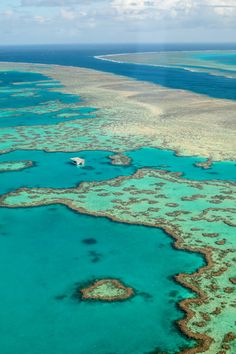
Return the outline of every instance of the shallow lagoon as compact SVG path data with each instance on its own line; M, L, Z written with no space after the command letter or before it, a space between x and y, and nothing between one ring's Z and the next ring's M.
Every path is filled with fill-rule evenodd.
M213 162L210 168L206 169L196 166L195 164L200 162L204 162L206 159L198 157L184 156L178 156L172 151L168 150L164 150L152 148L143 148L141 149L132 151L126 154L132 159L133 159L134 165L137 168L147 167L167 170L173 172L181 172L183 177L192 180L223 180L236 181L236 165L235 161L217 161Z
M44 125L50 125L68 121L87 118L93 118L97 117L92 113L96 110L92 108L88 109L87 107L81 107L76 109L68 108L67 110L63 109L58 109L58 111L40 114L41 113L35 113L31 112L31 113L22 110L17 114L12 110L8 112L0 112L0 128L9 127L21 126ZM42 109L46 109L43 106Z
M95 110L94 108L78 106L82 101L79 96L55 91L55 90L63 85L58 85L58 81L50 79L46 76L40 74L34 73L16 72L18 71L2 72L0 70L0 105L2 109L0 113L0 128L17 126L42 125L54 124L71 120L86 118L94 118L96 114L92 114Z
M54 80L53 80L41 74L20 72L14 71L9 72L0 72L0 83L1 95L0 100L1 108L8 108L12 109L17 108L34 106L52 101L60 100L62 102L66 104L72 103L76 103L81 101L79 97L74 95L54 91L48 90L52 88L57 88L57 80L54 85ZM50 86L38 86L41 82L47 81L48 79L50 82Z
M176 156L172 151L149 148L143 148L126 153L132 160L130 166L120 166L112 165L109 156L113 154L112 152L95 150L96 151L67 152L48 152L32 150L19 150L0 155L0 162L28 160L33 161L34 166L20 171L6 172L0 173L0 193L2 194L21 187L26 187L33 188L37 187L60 188L68 188L73 187L84 181L100 181L133 174L138 168L149 167L156 169L167 170L173 172L181 172L185 178L196 180L205 180L212 179L236 181L236 166L234 162L214 162L210 169L204 169L196 166L195 163L205 161L201 158ZM78 167L72 164L69 159L76 156L86 159L86 163L85 167Z
M159 229L115 223L105 219L76 214L63 206L54 205L49 207L42 207L23 209L10 209L1 208L0 248L1 270L1 285L0 299L1 317L0 321L1 327L0 346L2 352L10 354L34 354L38 353L63 354L86 354L91 353L102 354L109 353L124 354L128 353L137 354L148 353L158 346L172 354L182 346L187 346L194 343L185 339L178 331L174 321L183 316L176 306L177 301L193 295L174 281L172 277L179 272L192 272L203 264L202 256L175 250L171 247L172 239ZM71 298L76 282L82 282L101 277L116 277L137 290L136 296L129 301L116 303L78 302ZM93 238L93 243L86 240Z
M84 181L100 181L110 179L122 175L128 175L135 171L133 167L124 167L112 165L108 156L112 154L111 152L103 151L93 151L71 152L54 152L50 153L42 151L19 150L6 154L0 155L0 162L4 161L31 160L35 163L35 166L20 171L0 173L0 193L5 193L10 190L22 187L37 187L66 188L73 187ZM70 162L70 157L80 156L86 160L86 165L83 167L78 167Z

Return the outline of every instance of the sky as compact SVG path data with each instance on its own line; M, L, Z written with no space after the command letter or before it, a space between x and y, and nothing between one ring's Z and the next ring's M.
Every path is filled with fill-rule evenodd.
M0 0L0 45L13 44L86 43L133 43L137 42L144 43L175 43L236 42L236 0Z

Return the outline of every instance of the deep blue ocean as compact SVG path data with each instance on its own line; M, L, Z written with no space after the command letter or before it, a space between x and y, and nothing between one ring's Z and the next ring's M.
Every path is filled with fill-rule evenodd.
M109 72L159 84L171 88L189 90L201 94L205 94L212 97L231 99L236 99L236 79L232 79L221 76L214 76L206 73L192 72L183 69L155 67L142 65L128 64L121 64L112 62L104 61L94 58L94 56L112 54L134 52L193 50L231 50L236 49L236 44L217 44L213 45L205 44L192 45L188 44L171 44L167 45L153 44L107 44L91 45L55 45L21 46L0 46L0 61L26 62L63 65L84 67Z

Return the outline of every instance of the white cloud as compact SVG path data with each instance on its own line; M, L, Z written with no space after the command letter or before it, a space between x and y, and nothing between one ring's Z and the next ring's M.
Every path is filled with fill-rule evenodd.
M66 20L72 20L77 17L73 15L70 10L64 10L64 9L72 6L81 9L86 8L86 13L91 16L94 16L94 8L98 12L98 16L102 16L102 12L111 14L113 10L113 20L121 20L127 18L140 21L149 19L164 20L166 21L172 18L180 21L187 20L191 17L195 20L197 16L200 16L199 21L202 22L202 17L206 19L207 15L212 20L220 18L226 18L227 24L236 14L236 0L21 0L21 5L26 7L28 6L49 7L59 7L63 18Z
M36 23L42 24L46 22L46 18L43 16L36 15L35 17L34 15L34 19Z
M67 41L71 35L77 41L86 41L89 37L89 41L114 41L134 41L140 36L158 41L161 35L164 39L166 33L171 33L174 42L175 34L178 32L183 40L190 37L190 31L199 41L205 41L209 32L212 39L216 39L214 31L221 33L229 30L234 41L235 36L236 0L21 0L21 6L1 6L0 18L0 40L7 42L11 40L3 34L14 32L16 37L21 33L21 38L41 38L41 42ZM80 37L76 38L78 32Z
M148 0L113 0L112 2L112 6L118 10L131 11L140 11L148 9L153 10L157 10L162 11L176 9L174 10L183 9L187 9L191 8L195 6L195 1L191 0L154 0L146 1Z
M150 18L157 19L167 17L172 17L177 18L179 14L188 14L197 6L193 0L154 0L150 1L144 0L113 0L111 4L114 9L115 9L118 16L123 16L133 18L145 19Z
M12 17L14 14L13 10L8 9L10 10L5 10L2 14L3 16L8 17Z
M214 12L218 15L223 16L230 16L228 17L235 16L236 14L236 1L234 5L233 2L234 1L224 0L207 0L207 5L212 7Z
M222 23L222 25L232 26L236 16L236 0L159 0L111 0L111 6L115 11L116 19L125 21L129 19L133 21L144 21L148 22L148 20L158 22L160 26L173 27L173 25L180 27L188 22L188 26L197 27L205 22L206 26Z
M81 2L78 0L21 0L21 5L24 6L42 6L42 7L67 6L79 4Z
M65 8L61 8L60 11L61 17L66 20L69 21L74 21L72 20L76 19L77 15L75 11L74 10L70 10Z

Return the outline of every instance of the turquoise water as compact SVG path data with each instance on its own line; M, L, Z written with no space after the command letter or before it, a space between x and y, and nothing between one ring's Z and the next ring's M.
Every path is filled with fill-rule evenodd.
M49 78L42 74L38 73L28 73L16 71L12 71L8 72L5 71L0 73L1 80L0 84L0 88L2 86L8 85L11 87L12 84L26 84L24 83L32 84L38 81L49 81L51 84L53 81L53 79Z
M182 172L182 176L188 179L195 180L223 180L236 181L236 165L235 161L213 162L211 168L207 169L200 168L195 166L195 163L205 161L205 158L193 157L177 156L173 151L167 150L163 150L152 148L144 148L132 151L126 154L133 159L134 166L137 168L146 167L150 167L167 170L173 172Z
M1 353L8 354L144 354L157 350L175 353L182 348L195 344L181 334L174 321L183 317L183 313L178 309L177 304L181 299L191 297L192 293L175 282L173 276L181 272L190 273L203 265L203 258L199 255L175 250L172 246L172 239L159 229L115 223L106 219L82 215L75 213L63 206L53 205L49 207L12 209L0 208L0 274L1 280L0 303L0 343ZM7 161L32 160L36 165L21 171L0 173L0 194L21 187L41 187L62 188L75 186L82 181L98 181L131 174L141 167L151 167L184 173L185 177L193 179L235 179L235 164L230 162L214 163L212 169L204 170L193 165L205 159L189 157L176 157L173 152L147 148L126 152L133 159L130 166L113 166L108 158L110 151L84 151L73 153L18 150L0 156L0 162ZM79 97L49 91L54 85L58 87L58 83L40 75L12 72L2 76L0 101L1 107L17 108L21 112L20 116L0 116L0 127L12 125L52 124L67 119L78 119L58 117L51 112L38 115L25 109L36 106L50 106L56 102L65 103L69 106L56 112L63 115L72 112L71 103L80 102ZM104 277L113 277L136 289L136 296L125 302L113 303L79 302L72 298L77 284ZM80 169L69 163L69 158L77 155L86 159L86 166ZM93 113L93 108L79 108L79 118L85 118ZM25 96L19 95L23 88Z
M19 171L0 173L0 193L5 193L11 190L22 187L38 187L65 188L74 187L83 181L100 181L109 179L124 175L132 174L135 170L133 167L124 167L112 165L111 160L107 157L113 153L106 151L86 151L69 153L57 152L50 153L42 151L22 151L18 150L7 154L0 155L0 162L9 161L32 160L35 164L35 166ZM78 167L70 162L70 158L77 156L86 159L86 165L83 167Z
M95 114L91 114L96 110L92 108L82 107L75 109L69 108L66 110L64 109L53 112L47 113L30 113L26 112L22 109L18 114L5 115L4 112L0 113L0 128L9 127L20 126L43 125L50 125L73 120L88 118L96 118ZM63 116L65 113L70 114L74 114L68 118ZM50 103L47 104L50 105Z
M236 181L236 164L233 162L214 162L212 168L208 169L203 169L195 166L194 163L205 161L201 158L187 157L178 157L171 151L163 150L152 148L143 148L126 153L126 155L132 158L131 166L119 166L113 165L108 157L114 153L107 151L97 151L66 152L48 152L32 150L20 150L0 155L0 162L9 161L13 161L30 160L34 162L34 166L20 171L6 172L0 174L0 193L6 193L12 190L22 187L28 187L33 188L38 187L61 188L67 188L74 187L83 181L100 181L122 176L132 175L138 168L149 167L183 173L183 177L194 180L205 180L212 179ZM69 159L76 156L86 159L86 165L83 167L77 167L71 163Z
M64 114L64 110L46 114L37 114L21 112L21 113L18 117L17 115L9 117L2 117L0 112L0 128L18 126L45 125L49 125L56 124L61 122L65 122L67 120L74 120L88 118L95 118L95 115L89 113L87 109L80 108L76 110L78 111L68 109L66 113L75 113L75 116L69 118L65 118L60 114ZM90 112L93 112L92 108Z
M12 72L0 72L0 106L2 110L0 113L0 128L16 126L33 125L42 125L55 124L69 120L73 120L83 118L94 118L94 108L77 106L75 107L69 106L71 105L81 103L82 101L79 96L49 90L61 87L56 80L53 80L43 75L35 73L29 73L10 71ZM60 105L69 105L65 108L60 108ZM64 114L73 114L67 118ZM35 105L38 108L36 113L34 109ZM56 107L52 111L51 107Z
M171 238L159 229L111 222L107 219L81 215L73 212L63 206L54 205L49 207L42 207L23 209L1 209L0 242L0 258L1 262L0 273L1 281L0 304L1 315L0 320L1 333L0 340L1 354L39 354L43 353L58 354L106 354L110 353L123 354L140 354L147 353L158 347L169 353L174 353L183 346L188 346L194 344L180 334L174 322L184 316L176 306L176 302L193 294L173 281L173 276L183 271L190 273L204 263L199 255L173 250ZM126 284L134 287L137 293L135 297L125 302L113 303L79 302L72 298L76 284L102 277L117 277Z
M39 104L49 104L53 101L54 102L58 100L59 100L63 103L75 103L79 102L79 99L72 95L67 94L58 92L50 91L45 92L43 89L38 89L36 93L31 96L27 96L27 100L28 106L35 106ZM20 96L14 95L14 100L12 100L12 95L8 92L4 94L2 92L0 100L1 108L11 108L9 109L20 108L25 107L26 98L24 96ZM19 86L18 84L18 88L21 89L23 88Z
M194 57L200 58L201 59L206 60L210 62L216 62L220 64L227 65L231 65L236 66L236 51L229 51L217 52L217 50L214 54L214 52L205 52L194 54Z

